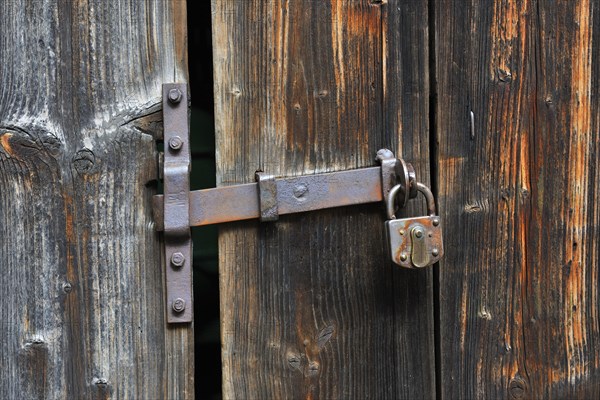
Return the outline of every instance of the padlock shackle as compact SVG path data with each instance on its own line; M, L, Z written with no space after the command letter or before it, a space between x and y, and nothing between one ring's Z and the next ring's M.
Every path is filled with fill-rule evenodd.
M436 209L435 200L433 195L430 189L425 185L419 182L416 182L417 191L422 192L426 199L429 216L435 216L436 214Z
M428 212L429 216L436 216L436 211L435 200L433 195L430 189L425 185L419 182L415 182L416 186L416 189L424 195L426 199ZM395 198L398 191L403 191L401 192L406 193L404 186L400 184L396 184L389 192L386 206L388 217L388 219L395 219Z
M386 206L388 219L395 219L395 198L398 191L403 191L401 192L406 193L403 185L402 184L398 184L396 185L390 189L388 197Z

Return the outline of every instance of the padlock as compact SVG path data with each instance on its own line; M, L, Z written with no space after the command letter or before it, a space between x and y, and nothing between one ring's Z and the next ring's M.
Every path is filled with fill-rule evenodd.
M401 185L396 185L390 190L387 202L387 211L389 220L385 222L386 233L389 246L390 259L399 266L407 268L422 268L433 264L440 260L444 253L441 220L436 214L435 203L433 195L428 187L416 181L416 187L419 192L423 193L427 200L428 216L398 219L395 218L395 197L398 192L406 189Z

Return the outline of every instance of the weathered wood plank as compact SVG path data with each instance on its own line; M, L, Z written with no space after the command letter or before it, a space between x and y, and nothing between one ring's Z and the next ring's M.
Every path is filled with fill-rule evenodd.
M386 1L382 6L383 46L383 99L384 143L414 166L418 179L430 187L430 150L429 131L430 111L429 30L428 1L416 0L406 1ZM395 346L395 361L398 383L395 398L416 399L420 398L431 399L435 397L435 358L433 298L433 269L418 271L393 268L393 291L395 318L394 334ZM426 209L422 195L414 200L399 214L405 216L425 215Z
M255 1L213 0L213 45L214 49L217 183L221 185L252 181L256 170L263 170L282 177L373 165L375 152L383 146L402 150L404 156L414 162L427 183L428 150L427 9L425 1L406 2L342 1ZM281 217L277 224L240 223L221 227L219 240L220 260L224 398L400 398L433 397L433 382L431 292L427 272L396 271L385 261L382 207L364 206ZM416 40L414 44L400 43L408 36Z
M584 0L562 2L488 0L466 4L452 1L435 2L437 106L436 121L439 146L439 192L445 226L446 256L440 267L441 387L443 398L600 398L600 327L598 323L598 255L600 216L598 197L600 107L598 103L600 70L600 2ZM475 115L474 137L469 124L469 111Z
M166 330L158 236L153 231L150 200L154 190L146 184L156 178L156 152L153 136L157 134L162 82L187 81L185 2L157 2L92 0L79 2L0 2L0 145L0 338L0 398L193 398L193 334L189 326Z

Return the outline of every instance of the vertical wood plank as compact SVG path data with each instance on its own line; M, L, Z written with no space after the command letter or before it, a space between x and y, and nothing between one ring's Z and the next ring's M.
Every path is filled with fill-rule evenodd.
M162 271L159 240L153 229L151 198L157 171L155 141L161 123L161 83L187 80L185 2L92 1L65 1L1 2L0 7L0 61L0 300L0 333L0 398L193 398L193 332L189 326L166 329L163 307Z
M408 1L394 0L385 2L382 6L383 46L383 113L385 144L396 151L397 156L404 158L414 166L418 179L430 187L430 158L429 123L430 119L429 22L429 5L427 1L415 0ZM433 292L433 267L420 271L393 268L393 292L395 312L394 327L395 361L398 384L395 398L415 399L419 398L432 399L435 395ZM407 207L399 213L401 218L427 214L424 199L420 194L417 199L410 201Z
M581 0L564 2L490 0L467 5L451 1L435 2L437 106L437 119L439 196L445 223L446 255L440 267L441 389L444 398L600 398L600 327L598 323L598 252L600 217L598 201L600 109L598 102L600 10L598 1ZM470 111L476 117L472 136L469 121Z
M425 2L369 1L253 1L213 0L213 47L214 51L217 172L218 186L252 181L257 169L283 177L374 165L375 152L383 146L401 150L406 158L414 162L427 183L428 150L427 10ZM382 206L373 205L281 217L276 224L243 223L221 226L219 238L224 389L224 398L431 398L434 388L430 276L426 272L398 271L385 261ZM417 41L413 46L401 43L403 36L411 36ZM399 74L409 78L406 84Z

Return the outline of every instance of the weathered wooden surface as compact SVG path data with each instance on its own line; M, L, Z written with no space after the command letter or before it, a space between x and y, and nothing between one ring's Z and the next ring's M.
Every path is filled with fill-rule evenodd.
M439 144L439 199L445 224L446 254L440 268L441 398L600 398L600 341L598 286L600 209L598 200L600 128L599 79L600 2L583 0L559 2L490 0L468 3L447 0L435 2L437 103L436 127ZM469 126L469 111L474 113L474 137Z
M428 183L428 115L429 111L427 1L261 1L213 0L217 176L218 185L253 181L255 171L260 169L282 177L374 165L375 152L383 146L402 151L403 156L414 163L421 178ZM282 217L276 224L240 223L221 227L219 244L220 262L224 398L432 398L434 391L431 281L427 272L398 271L385 261L382 206L372 205Z
M90 0L86 2L1 1L0 6L0 261L0 366L0 398L193 398L193 365L192 330L187 326L166 330L164 316L159 241L153 230L150 202L154 189L145 185L156 178L156 152L153 139L159 126L161 83L186 80L185 2L159 2Z

